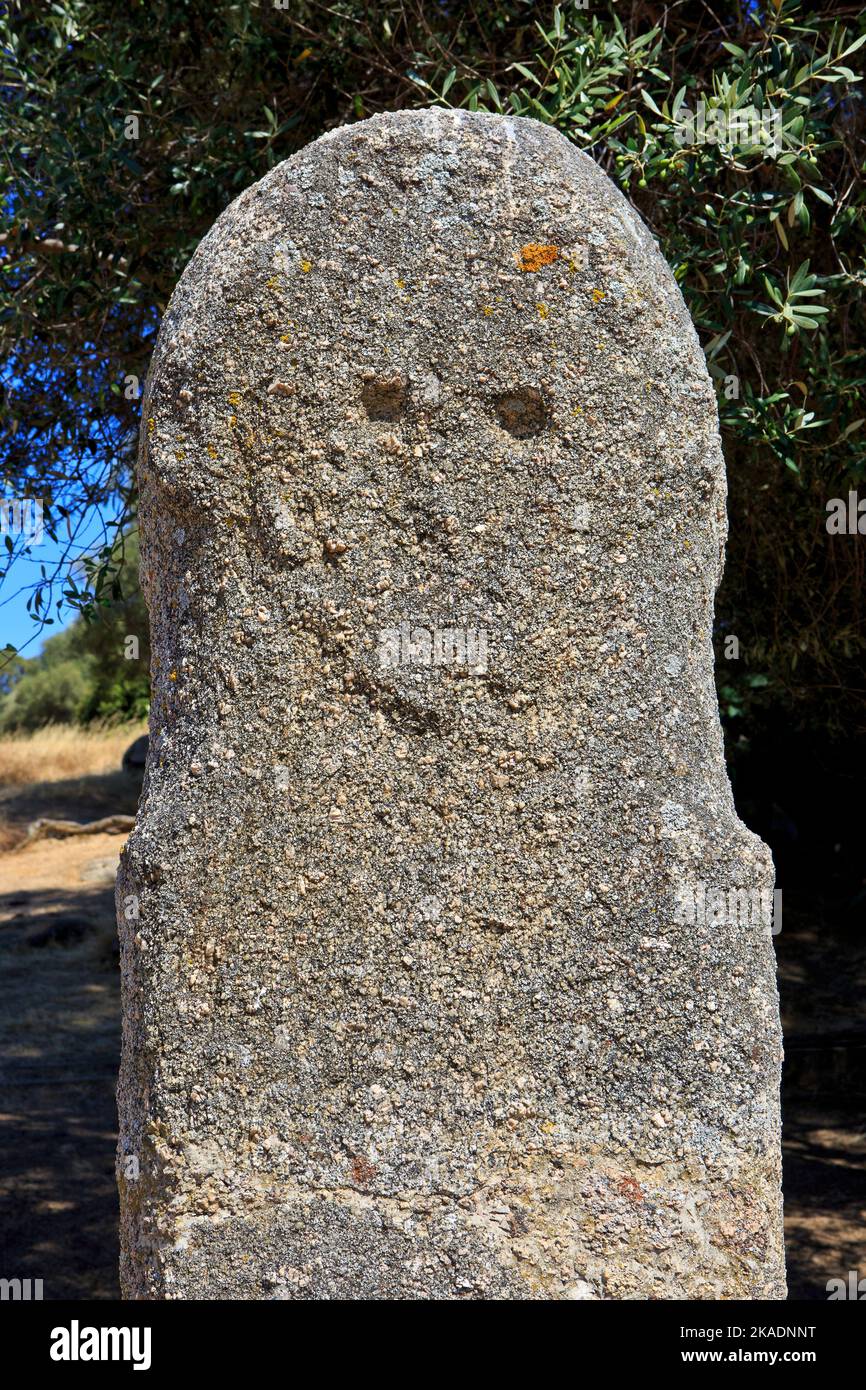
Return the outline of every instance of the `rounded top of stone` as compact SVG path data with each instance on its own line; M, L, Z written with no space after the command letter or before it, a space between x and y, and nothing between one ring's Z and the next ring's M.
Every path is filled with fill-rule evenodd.
M505 194L498 210L500 218L519 220L529 198L540 193L560 202L569 191L581 193L589 219L613 213L616 224L658 256L654 242L621 193L595 162L552 126L532 118L432 107L380 113L355 123L331 129L272 171L258 186L262 196L271 179L290 177L294 171L334 158L369 163L376 172L409 182L425 180L429 191L444 190L448 180L460 170L464 179L477 178L482 184L503 183Z
M251 477L299 450L312 475L329 452L360 461L369 450L399 460L405 451L436 450L455 467L466 452L532 478L561 477L582 491L575 504L614 490L627 496L679 473L695 499L723 489L714 395L699 344L676 281L645 225L607 175L558 131L533 119L433 108L381 114L329 132L276 167L229 206L202 242L177 286L160 332L144 402L142 469L203 507L245 508ZM721 514L717 504L709 543L716 550Z
M377 113L360 121L328 130L303 149L305 153L332 142L353 143L382 136L392 136L431 144L456 140L470 143L498 138L508 141L533 141L559 147L579 161L588 158L556 128L534 118L435 106Z

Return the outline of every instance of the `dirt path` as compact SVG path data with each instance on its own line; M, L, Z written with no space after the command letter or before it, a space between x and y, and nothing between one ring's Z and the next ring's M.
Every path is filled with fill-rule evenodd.
M42 1278L45 1299L74 1298L94 1299L118 1297L114 1154L116 1119L114 1095L119 1047L119 993L111 870L126 836L96 835L38 842L24 851L0 855L0 1148L0 1276Z

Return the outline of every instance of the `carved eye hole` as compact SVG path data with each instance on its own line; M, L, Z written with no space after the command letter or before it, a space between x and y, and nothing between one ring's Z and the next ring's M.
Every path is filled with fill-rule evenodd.
M542 393L533 387L518 387L497 397L495 403L497 418L501 427L515 437L520 439L533 437L541 433L547 425L548 413Z
M361 392L361 401L370 420L381 421L395 421L401 418L405 410L407 398L406 384L398 374L390 378L380 377L372 377L364 380Z

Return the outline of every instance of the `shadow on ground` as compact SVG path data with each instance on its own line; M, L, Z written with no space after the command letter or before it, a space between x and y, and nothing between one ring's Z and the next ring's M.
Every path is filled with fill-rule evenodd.
M0 1057L0 1271L5 1277L42 1278L45 1299L117 1297L117 1200L114 1173L116 1120L115 1091L120 1031L119 985L111 888L74 889L0 895Z
M864 1166L866 1162L866 1138L855 1107L848 1116L841 1115L838 1103L831 1110L825 1101L823 1105L802 1104L785 1117L784 1173L786 1196L786 1253L788 1269L789 1298L796 1300L827 1300L827 1280L840 1277L847 1282L848 1271L866 1272L866 1191L864 1187Z
M117 771L46 783L34 783L22 786L0 787L0 818L12 829L21 830L34 820L42 818L67 819L85 823L107 815L136 813L142 779L122 771Z

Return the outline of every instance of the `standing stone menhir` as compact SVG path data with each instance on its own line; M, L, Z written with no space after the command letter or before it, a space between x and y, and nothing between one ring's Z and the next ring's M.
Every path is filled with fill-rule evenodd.
M140 470L143 577L152 617L154 702L145 793L119 878L125 1046L120 1087L123 1290L141 1298L782 1298L778 1104L780 1037L766 894L774 882L769 852L737 819L726 774L712 673L711 615L725 537L725 485L713 391L682 297L651 236L611 182L561 136L533 121L431 110L384 115L331 133L280 166L231 204L192 258L165 315L144 401Z

